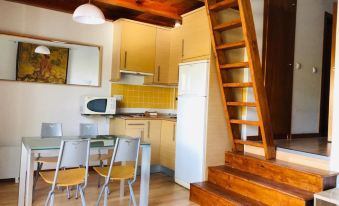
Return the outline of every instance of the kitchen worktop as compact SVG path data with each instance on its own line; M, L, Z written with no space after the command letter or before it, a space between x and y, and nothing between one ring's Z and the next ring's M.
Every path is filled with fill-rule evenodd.
M119 114L115 115L115 118L119 118L127 120L164 120L176 122L177 120L176 116L163 114L159 114L156 116L147 116L140 114Z

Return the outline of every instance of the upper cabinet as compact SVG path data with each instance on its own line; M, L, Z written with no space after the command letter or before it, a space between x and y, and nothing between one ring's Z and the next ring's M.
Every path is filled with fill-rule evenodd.
M209 58L211 51L211 44L210 31L209 26L208 19L205 7L201 7L203 8L198 9L187 14L183 15L182 36L182 60L185 62L205 59Z

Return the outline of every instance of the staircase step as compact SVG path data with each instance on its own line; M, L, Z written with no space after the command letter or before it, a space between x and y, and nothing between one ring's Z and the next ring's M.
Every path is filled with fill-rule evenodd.
M218 166L216 167L210 167L209 170L208 181L221 187L232 191L252 199L256 199L265 204L273 206L289 205L298 206L312 205L313 201L313 193L294 187L284 184L275 182L256 175L251 174L240 170L234 169L228 166Z
M307 191L315 193L336 187L336 180L338 173L316 169L295 164L294 164L279 160L265 160L264 157L247 153L235 152L226 152L225 155L226 164L236 169L254 174L260 175L260 176L276 182L287 184L291 186L299 188Z
M231 119L230 122L232 124L240 124L251 125L258 126L259 124L259 122L258 121L254 121L242 120Z
M225 0L218 2L210 6L209 9L213 11L218 11L229 8L236 7L238 5L237 0Z
M236 19L229 22L226 22L213 27L213 30L218 31L222 31L238 28L242 26L242 24L241 19Z
M241 106L252 107L256 107L256 103L254 102L227 102L227 104L226 102L227 106Z
M246 46L245 41L238 41L240 42L225 43L217 46L216 49L219 50L228 50L235 49L244 48Z
M236 69L247 68L249 67L248 62L239 62L241 63L236 63L226 64L220 65L220 69Z
M245 140L235 139L234 142L235 143L237 144L248 145L256 147L264 147L264 145L260 142L251 141Z
M249 82L244 82L246 83L225 83L224 82L223 87L232 88L240 88L253 87L253 83Z
M229 190L224 189L216 185L209 182L200 182L202 183L197 183L191 184L190 191L190 200L202 206L226 206L224 205L231 206L262 206L266 205L259 202L238 194Z

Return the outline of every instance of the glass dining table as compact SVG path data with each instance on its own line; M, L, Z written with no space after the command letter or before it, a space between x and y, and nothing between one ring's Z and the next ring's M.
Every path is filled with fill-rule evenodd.
M38 154L53 152L54 150L54 153L60 149L61 139L72 139L91 138L91 151L106 150L113 149L117 138L133 138L127 136L105 135L100 135L98 136L88 136L84 137L74 136L64 136L59 138L37 137L23 137L22 139L20 168L19 191L18 206L32 206L32 201L33 185L34 161ZM151 145L142 141L141 144L141 157L140 180L140 195L139 206L147 206L148 204L149 187L150 173ZM124 196L124 181L121 181L120 186L120 196ZM100 142L100 144L95 144L95 142Z

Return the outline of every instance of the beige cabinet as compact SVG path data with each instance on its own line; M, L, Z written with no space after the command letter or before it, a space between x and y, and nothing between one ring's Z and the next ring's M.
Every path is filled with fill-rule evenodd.
M183 47L182 42L183 44L182 33L182 27L178 27L180 28L176 28L172 29L170 37L170 43L171 41L170 47L170 51L169 70L169 83L174 84L178 84L179 69L179 65L182 61L182 57Z
M176 135L175 137L176 129L176 122L164 120L162 121L161 132L160 155L160 164L172 170L175 170L175 143Z
M161 120L127 120L120 118L116 118L111 120L110 125L110 134L119 135L125 135L133 137L140 137L142 141L146 142L151 144L151 164L154 165L160 164L160 149L161 127Z
M201 8L193 11L193 12L183 15L182 34L183 38L182 42L183 46L182 51L183 49L182 58L184 62L189 61L205 59L209 58L211 50L211 43L210 32L207 14L204 6Z

